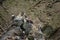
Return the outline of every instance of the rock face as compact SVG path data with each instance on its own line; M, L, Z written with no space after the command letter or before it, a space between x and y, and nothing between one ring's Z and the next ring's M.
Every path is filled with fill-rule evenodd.
M13 26L11 26L10 30L6 31L5 34L1 36L0 40L15 40L16 38L17 40L26 40L26 38L28 38L28 40L35 40L36 39L36 40L44 40L44 36L43 36L43 33L41 32L41 30L38 31L36 34L34 32L35 36L31 34L33 34L33 32L31 32L33 29L32 29L33 26L32 26L32 23L28 22L28 21L31 21L29 20L27 21L25 18L26 22L24 21L24 18L22 22L22 18L21 19L19 18L19 19L16 19L18 17L14 18L13 22L12 22L13 24L12 24ZM14 28L13 30L12 28ZM21 24L19 25L19 24ZM22 25L22 24L24 24ZM34 39L34 38L36 38ZM20 16L19 16L20 17ZM20 20L19 20L20 19ZM24 22L23 22L24 21ZM23 30L24 29L24 30Z
M12 24L12 21L11 21L11 16L13 14L16 15L16 16L19 15L21 12L25 12L29 19L33 20L33 22L34 24L32 25L33 26L32 29L28 29L28 30L32 30L31 32L32 32L32 34L34 38L36 32L38 32L38 28L40 27L38 25L43 25L41 26L42 27L43 32L45 34L45 36L47 36L47 37L52 37L50 36L52 34L52 32L54 32L55 30L60 27L60 0L5 0L3 1L3 0L0 0L0 2L2 5L0 5L0 36L2 36L4 34L5 35L4 33L8 30L8 31L10 31L10 29L13 29L14 27L11 27ZM50 25L51 27L48 26L48 27L45 27L45 25ZM7 32L10 33L10 32ZM28 23L27 24L28 24ZM26 24L25 24L26 25ZM27 25L28 26L28 25ZM10 28L10 29L9 29ZM26 28L25 28L26 29ZM9 30L8 29L9 29ZM32 29L33 29L33 30ZM50 33L51 33L51 34ZM22 39L21 39L22 40ZM53 40L54 40L54 39Z
M60 40L60 28L56 28L58 29L54 31L51 36L50 39L46 39L49 40Z
M0 0L0 5L2 5L4 0Z

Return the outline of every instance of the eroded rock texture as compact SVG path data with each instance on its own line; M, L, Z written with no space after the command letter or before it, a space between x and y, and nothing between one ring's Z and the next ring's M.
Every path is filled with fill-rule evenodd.
M51 36L55 32L55 30L57 30L57 28L59 28L60 27L60 0L4 0L4 1L3 0L0 0L0 3L1 5L0 5L0 36L5 35L4 38L6 35L4 34L8 30L8 32L5 34L12 33L11 28L12 30L15 30L15 27L12 27L10 25L12 25L11 16L13 14L16 15L16 16L19 15L22 12L26 13L27 16L28 16L29 19L33 20L33 22L34 24L33 24L32 30L33 29L32 32L33 34L32 35L34 35L34 33L37 33L38 32L38 29L39 27L42 27L42 30L45 36L46 36L46 38L50 39L50 37L52 37L53 40L57 40L57 39L55 39L56 38ZM20 30L16 28L17 30ZM48 27L47 25L49 25ZM50 34L50 32L52 33ZM55 36L54 34L53 36ZM15 39L12 39L15 40ZM8 29L9 29L9 30ZM11 31L11 32L10 32ZM59 33L59 32L58 33ZM57 34L57 33L56 33ZM18 37L19 38L19 37ZM3 39L2 40L3 40ZM59 39L58 40L59 40Z

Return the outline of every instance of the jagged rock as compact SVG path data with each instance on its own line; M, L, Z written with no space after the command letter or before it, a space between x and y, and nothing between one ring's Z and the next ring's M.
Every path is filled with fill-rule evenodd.
M41 21L43 24L48 23L49 25L51 25L52 28L48 27L46 29L44 29L45 33L47 33L46 31L48 30L48 35L50 35L50 33L49 32L52 32L53 29L55 30L55 29L60 27L60 11L59 11L60 10L60 0L35 0L33 1L33 0L29 0L29 1L27 0L25 1L25 0L7 0L3 2L2 6L3 5L3 7L0 6L0 24L4 30L3 32L5 32L7 29L10 28L9 25L12 24L10 19L11 19L11 16L13 14L16 15L19 14L22 11L26 12L27 16L30 17L33 21L34 22L35 28L34 30L37 30L38 29L38 27L36 27ZM29 32L31 29L26 27L24 28L27 29ZM13 27L11 27L12 29L15 29ZM31 11L32 9L33 11ZM3 8L3 7L5 7ZM6 8L4 9L4 8ZM52 29L52 28L54 28ZM10 29L9 30L10 31ZM39 19L38 18L39 18ZM38 20L37 20L38 19ZM29 25L29 24L28 24ZM49 30L50 29L50 30ZM2 35L3 35L3 34Z
M6 1L4 0L0 0L0 5L2 5L3 1Z
M54 31L55 30L51 27L53 26L51 26L47 24L48 25L46 25L42 28L42 32L45 33L46 36L49 37L50 37L50 36Z

